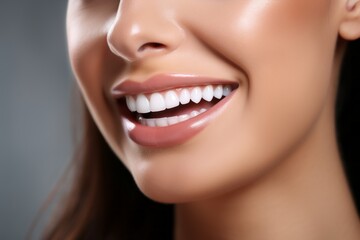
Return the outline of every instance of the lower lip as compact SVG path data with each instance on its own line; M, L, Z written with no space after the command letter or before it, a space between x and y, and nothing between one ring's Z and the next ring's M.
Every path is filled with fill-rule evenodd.
M185 142L193 137L206 127L212 119L216 118L226 107L227 104L231 99L236 91L235 89L232 93L223 99L215 105L205 112L197 116L182 122L172 125L164 127L151 127L145 126L141 124L133 117L129 116L129 114L123 113L121 118L125 131L130 138L136 143L142 146L149 147L161 148L174 146L179 145Z

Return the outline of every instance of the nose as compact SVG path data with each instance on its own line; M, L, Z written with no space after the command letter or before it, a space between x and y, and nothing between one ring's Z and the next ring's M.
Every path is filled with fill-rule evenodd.
M121 0L116 17L107 35L107 42L109 47L112 52L127 61L131 62L153 56L163 55L171 52L178 48L184 37L184 31L177 23L173 13L173 9L164 5L164 1L151 1Z

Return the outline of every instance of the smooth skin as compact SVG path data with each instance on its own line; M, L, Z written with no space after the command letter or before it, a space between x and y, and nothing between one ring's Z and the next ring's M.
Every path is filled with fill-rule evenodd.
M206 239L210 240L257 239L327 239L351 240L360 239L359 222L344 175L335 136L334 110L339 69L347 40L354 40L360 38L360 0L198 0L87 0L69 0L67 23L69 53L73 69L88 107L99 128L114 151L129 170L143 193L153 200L176 204L175 225L175 240ZM124 132L115 100L110 96L111 88L126 78L141 82L158 73L179 73L221 78L239 83L239 87L224 111L202 131L184 144L167 148L150 148L137 145Z

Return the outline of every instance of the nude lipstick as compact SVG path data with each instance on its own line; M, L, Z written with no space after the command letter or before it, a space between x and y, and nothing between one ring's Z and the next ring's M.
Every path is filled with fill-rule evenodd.
M122 123L126 134L136 143L142 146L151 147L168 147L182 144L205 128L210 121L221 113L222 110L226 108L227 102L232 98L234 91L238 86L237 82L228 80L190 75L177 74L155 75L143 82L135 81L129 79L123 81L112 88L112 95L117 101Z

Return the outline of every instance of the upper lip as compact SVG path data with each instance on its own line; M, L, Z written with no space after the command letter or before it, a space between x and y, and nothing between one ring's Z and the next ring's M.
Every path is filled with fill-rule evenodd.
M233 85L238 83L237 82L229 80L218 78L200 76L188 74L161 74L150 77L146 80L142 82L129 79L122 81L111 88L111 93L113 97L118 98L123 97L127 95L132 95L156 92L183 87L200 86L220 84L229 84Z

